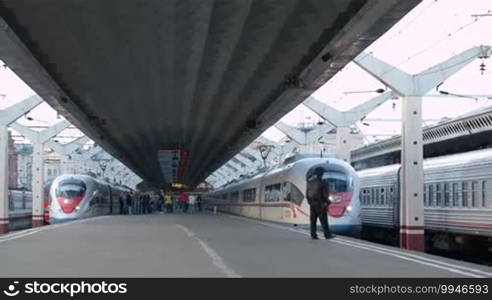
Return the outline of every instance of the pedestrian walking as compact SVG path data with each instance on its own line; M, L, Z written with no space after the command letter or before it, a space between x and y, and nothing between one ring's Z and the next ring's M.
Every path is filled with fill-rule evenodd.
M322 178L324 171L323 167L316 167L313 172L308 172L307 177L307 186L306 190L307 200L310 206L310 231L312 239L318 239L317 232L317 220L319 219L326 239L332 238L333 236L330 232L328 222L327 212L329 204L329 193L328 186L323 183Z

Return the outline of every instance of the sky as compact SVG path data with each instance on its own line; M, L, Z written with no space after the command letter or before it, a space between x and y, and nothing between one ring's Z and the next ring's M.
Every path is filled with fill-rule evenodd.
M492 13L492 0L424 0L385 34L364 51L411 74L415 74L476 45L492 45L492 16L476 17L472 15ZM377 80L354 64L350 63L311 96L339 110L347 110L379 94L370 91L386 87ZM492 59L484 60L486 70L483 75L479 70L481 61L477 59L446 81L440 88L449 92L466 95L492 95ZM423 103L423 119L428 120L423 125L429 125L442 118L452 118L476 109L492 105L491 99L482 96L477 99L459 98L425 97ZM0 109L10 106L35 93L0 61ZM401 122L370 121L363 125L358 121L357 125L365 136L367 143L386 138L391 135L400 134ZM48 126L63 120L48 104L44 103L27 114L31 121L24 117L19 120L21 124L33 126ZM400 99L388 101L367 115L367 119L397 119L401 118ZM321 118L301 104L280 120L292 126L302 122L317 122ZM75 129L67 129L57 139L63 144L83 134ZM278 141L286 136L274 128L270 128L262 134L266 137ZM25 140L14 132L16 142L25 142Z

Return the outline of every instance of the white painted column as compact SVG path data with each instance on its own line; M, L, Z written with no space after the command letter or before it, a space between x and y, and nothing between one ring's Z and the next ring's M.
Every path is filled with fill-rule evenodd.
M418 251L424 251L425 246L424 239L424 218L423 195L424 176L423 167L423 156L422 115L422 98L417 96L407 96L402 99L402 138L401 163L400 220L400 247Z
M350 135L350 128L348 127L339 127L337 128L336 139L335 152L338 158L345 161L346 162L350 163L350 154L351 150Z
M8 189L9 180L8 167L8 127L3 124L0 128L0 234L8 233L9 229L9 212Z
M60 168L60 173L62 174L66 174L70 173L68 169L68 161L69 163L68 156L66 155L61 155Z
M35 143L33 146L33 153L32 176L32 196L33 200L32 207L32 227L38 227L43 225L44 221L44 189L43 179L44 175L43 152L43 144L39 143Z

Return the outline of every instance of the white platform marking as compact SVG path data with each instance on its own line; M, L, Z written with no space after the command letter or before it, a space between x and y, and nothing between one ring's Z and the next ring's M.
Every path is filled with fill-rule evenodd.
M176 225L176 226L185 232L188 236L189 237L194 239L198 241L204 250L207 254L212 260L213 264L217 266L227 277L236 278L240 278L241 276L235 272L230 268L226 266L222 258L210 247L202 240L196 236L196 234L183 225L177 224Z

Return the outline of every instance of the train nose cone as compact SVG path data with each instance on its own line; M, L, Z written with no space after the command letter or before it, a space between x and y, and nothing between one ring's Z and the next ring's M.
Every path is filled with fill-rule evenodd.
M75 197L71 198L61 197L57 197L57 200L63 212L67 214L72 213L79 205L82 199L82 197Z

